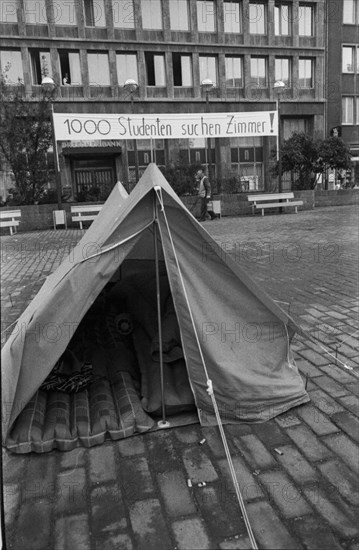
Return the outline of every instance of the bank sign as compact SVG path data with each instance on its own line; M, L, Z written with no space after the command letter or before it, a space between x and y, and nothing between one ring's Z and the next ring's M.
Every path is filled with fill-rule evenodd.
M207 113L173 114L69 114L54 113L55 136L57 141L67 141L137 139L179 139L249 137L276 136L278 132L278 119L276 111L256 111L241 113Z

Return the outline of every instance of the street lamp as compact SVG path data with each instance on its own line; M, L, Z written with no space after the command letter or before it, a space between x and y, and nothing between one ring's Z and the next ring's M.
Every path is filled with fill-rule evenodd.
M57 193L57 198L58 210L62 210L61 187L60 174L58 152L57 147L57 143L55 135L54 118L54 111L52 97L55 90L56 89L56 85L54 81L51 77L46 76L42 79L41 86L43 91L45 95L50 102L51 108L51 124L52 128L53 148L54 154L55 176L56 185Z
M277 151L278 173L278 191L282 193L282 163L280 147L281 147L281 135L280 112L280 95L284 90L286 86L283 81L278 80L274 84L274 90L277 92L276 97L276 105L278 121L277 145Z
M209 113L209 94L213 89L215 85L214 84L211 79L207 78L201 81L201 89L205 92L206 100L206 112ZM210 137L207 138L206 157L206 162L208 165L208 172L209 178L211 181L211 142Z
M134 113L134 94L136 90L137 90L139 86L137 82L133 79L127 79L124 84L124 89L130 93L131 103L131 109L133 115ZM137 142L135 138L134 140L134 144L135 164L135 174L136 184L139 180L139 166L138 157Z

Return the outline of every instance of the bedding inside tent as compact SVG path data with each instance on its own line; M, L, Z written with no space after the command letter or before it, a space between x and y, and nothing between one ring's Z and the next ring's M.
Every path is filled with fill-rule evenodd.
M56 448L60 450L70 450L80 445L87 447L102 443L107 439L116 440L157 428L157 422L162 416L162 404L155 264L153 260L126 260L97 298L77 327L66 349L38 390L16 420L7 443L9 449L17 453L46 452ZM176 416L175 422L181 424L198 421L193 393L190 386L182 346L179 327L164 263L159 264L160 279L161 317L165 407L166 418Z

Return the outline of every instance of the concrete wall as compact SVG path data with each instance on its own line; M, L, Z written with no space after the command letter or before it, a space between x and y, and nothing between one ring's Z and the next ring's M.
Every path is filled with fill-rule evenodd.
M335 206L353 205L358 204L359 198L359 189L349 189L351 190L316 191L294 191L295 199L303 201L303 206L298 210L311 210L316 207ZM30 205L15 207L2 207L0 211L20 209L22 213L19 231L23 232L28 231L53 229L53 210L56 210L56 204L49 204L45 205ZM213 198L221 200L222 216L229 216L248 215L252 213L251 208L248 202L246 193L237 194L219 195ZM200 207L197 197L191 196L181 198L183 202L193 215L198 216ZM79 224L71 222L71 208L75 203L65 203L62 207L66 210L68 227L74 227L79 228ZM9 234L9 228L1 228L1 234ZM84 204L89 205L102 203L76 203L79 205ZM84 222L84 228L86 223L89 225L89 222ZM58 226L60 229L64 226Z

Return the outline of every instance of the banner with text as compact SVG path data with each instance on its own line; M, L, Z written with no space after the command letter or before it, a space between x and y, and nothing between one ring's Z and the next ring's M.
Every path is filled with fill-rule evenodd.
M54 113L55 136L57 141L84 140L152 139L180 139L244 137L276 136L278 132L278 117L276 111L256 111L254 112L169 114L67 114Z

